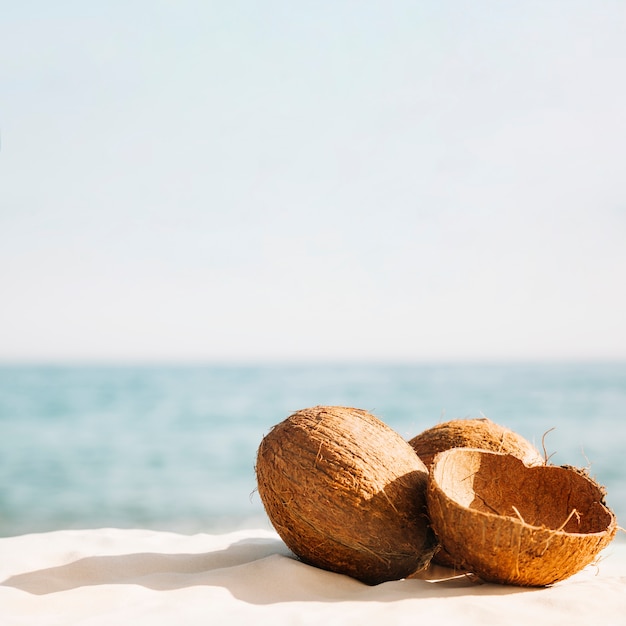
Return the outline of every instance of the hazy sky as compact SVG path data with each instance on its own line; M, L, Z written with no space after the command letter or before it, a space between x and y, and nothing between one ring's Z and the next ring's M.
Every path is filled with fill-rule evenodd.
M0 50L0 360L123 360L398 359L405 360L626 358L626 7L622 1L463 2L443 1L113 1L104 3L24 1L3 6Z

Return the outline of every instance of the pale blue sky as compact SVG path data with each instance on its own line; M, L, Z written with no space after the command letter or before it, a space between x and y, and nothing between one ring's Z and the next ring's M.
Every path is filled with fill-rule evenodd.
M162 360L369 359L401 360L626 358L626 187L624 181L626 142L626 7L620 1L482 2L148 2L21 2L3 9L0 47L0 360Z

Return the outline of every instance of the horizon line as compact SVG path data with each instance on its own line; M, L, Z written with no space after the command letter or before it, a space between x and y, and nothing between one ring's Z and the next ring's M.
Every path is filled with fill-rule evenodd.
M335 357L293 357L235 358L231 357L213 358L70 358L18 358L8 359L0 357L0 368L11 367L243 367L266 366L401 366L494 365L626 365L626 357L473 357L441 358L371 357L364 358L352 357L339 358Z

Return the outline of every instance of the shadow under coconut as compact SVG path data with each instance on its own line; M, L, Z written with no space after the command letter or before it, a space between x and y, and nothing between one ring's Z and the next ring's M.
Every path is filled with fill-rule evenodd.
M171 590L205 584L219 584L203 577L222 571L247 565L269 556L290 555L289 551L279 539L251 538L238 541L224 549L203 553L172 554L168 553L140 553L85 557L67 564L33 571L13 576L0 583L4 586L17 588L36 595L43 595L88 586L115 584L138 584L154 590Z
M422 597L439 598L467 595L504 595L514 593L530 593L538 590L488 584L479 584L470 578L447 568L432 566L410 578L370 586L344 575L326 571L300 562L279 539L252 538L239 541L222 550L196 554L141 553L117 555L85 557L67 564L33 571L13 576L2 582L2 586L13 587L35 595L43 595L90 586L122 584L140 585L156 591L174 590L197 586L223 587L238 600L252 604L263 605L297 601L324 602L365 601L388 602Z

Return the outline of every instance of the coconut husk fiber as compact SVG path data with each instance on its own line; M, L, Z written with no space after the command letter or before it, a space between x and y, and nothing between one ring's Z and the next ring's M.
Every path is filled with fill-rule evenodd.
M546 586L567 578L594 561L599 553L613 538L617 529L615 516L604 502L605 490L581 470L565 466L528 466L512 455L473 449L456 448L439 454L430 468L428 502L432 526L445 549L458 565L487 581L526 586Z
M472 418L470 419L456 419L438 424L422 432L409 441L410 444L427 467L431 465L434 458L438 453L453 448L461 447L482 449L511 454L519 458L527 465L544 465L544 459L536 448L522 436L512 430L485 418Z
M426 468L403 438L380 420L364 410L348 407L318 406L298 411L274 427L263 439L258 450L256 468L258 491L270 521L287 546L303 561L321 568L351 576L368 584L403 578L425 567L429 562L436 545L425 511L427 479Z
M459 447L468 448L476 448L511 454L519 458L528 465L544 465L544 460L537 449L523 437L512 430L485 418L472 418L470 419L457 419L437 424L414 437L409 443L427 467L431 465L436 455L446 450ZM435 563L449 567L458 568L458 564L447 552L444 547L440 547L432 559Z

